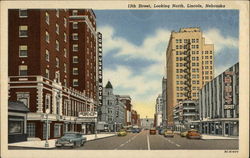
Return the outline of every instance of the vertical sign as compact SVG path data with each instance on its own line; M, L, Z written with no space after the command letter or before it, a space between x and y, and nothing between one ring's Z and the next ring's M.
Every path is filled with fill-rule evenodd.
M224 105L224 109L231 110L229 109L234 109L233 100L233 88L232 88L233 86L232 81L234 73L235 72L231 71L228 70L224 72L224 98L225 100Z
M101 107L103 103L102 101L103 91L103 79L102 64L102 35L99 31L98 33L98 85L99 83L98 88L99 88L98 91L99 95L98 93L99 101L99 107Z

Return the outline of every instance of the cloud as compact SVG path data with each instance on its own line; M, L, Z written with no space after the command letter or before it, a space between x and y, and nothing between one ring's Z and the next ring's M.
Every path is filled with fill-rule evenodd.
M162 29L157 29L154 34L145 38L142 44L138 46L128 41L124 38L115 36L117 35L113 27L106 25L107 26L100 27L99 30L103 35L103 45L105 49L104 55L108 53L112 50L118 50L116 55L115 56L117 57L124 56L135 59L137 58L151 60L155 61L159 61L164 60L167 43L168 40L170 36L170 31Z
M204 36L206 41L206 43L210 44L214 44L215 48L215 53L221 53L223 48L237 48L238 46L238 39L234 37L222 35L220 31L218 29L214 28L212 29L210 29L204 32Z

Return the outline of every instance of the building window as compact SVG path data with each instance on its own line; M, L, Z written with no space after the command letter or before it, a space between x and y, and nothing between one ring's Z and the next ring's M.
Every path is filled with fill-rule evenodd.
M49 43L50 41L49 33L46 31L46 42Z
M30 94L27 92L17 92L17 100L24 103L28 108L29 106L29 102Z
M45 58L47 62L48 61L49 63L50 54L48 50L46 50Z
M36 129L35 131L36 127L35 123L27 123L27 131L28 137L35 137L36 135L35 136L36 133Z
M64 42L67 42L67 36L65 32L64 35Z
M28 37L28 26L22 25L23 26L19 26L19 37Z
M197 50L199 47L199 45L196 45Z
M59 34L59 26L60 25L56 24L56 33Z
M77 16L78 14L78 10L73 10L72 13L73 16Z
M78 51L78 44L73 44L73 50L74 52Z
M20 45L19 48L19 57L27 57L27 53L28 49L27 45Z
M66 29L67 25L67 20L68 19L64 18L64 26Z
M64 64L64 71L66 74L67 70L67 66L65 62Z
M54 127L54 137L60 137L61 135L61 125L57 124L55 124Z
M68 80L64 79L64 86L67 87L67 81Z
M78 63L78 56L73 56L73 63Z
M56 9L56 16L59 17L59 9Z
M64 57L67 57L67 50L68 49L64 48Z
M20 9L19 12L19 17L22 18L27 18L28 16L28 14L27 9Z
M72 36L73 40L78 40L78 33L73 33Z
M56 50L59 51L59 43L56 39Z
M45 14L45 20L48 25L49 23L49 13L47 11Z
M27 76L28 72L27 74L28 69L27 65L20 65L19 68L19 75L22 76Z
M46 68L45 77L49 79L49 70L47 69Z
M58 84L60 81L60 74L57 70L57 72L55 72L55 79Z
M78 79L73 79L73 86L76 87L78 86Z
M72 26L73 24L73 29L78 29L78 22L73 22L73 23Z
M78 68L73 68L73 75L78 75Z
M51 95L50 94L46 94L45 97L45 109L49 109L50 111L51 107Z
M60 65L59 62L59 58L56 57L56 66L58 69Z

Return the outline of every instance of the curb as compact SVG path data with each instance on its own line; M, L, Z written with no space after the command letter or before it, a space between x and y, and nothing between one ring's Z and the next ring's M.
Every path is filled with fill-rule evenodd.
M16 146L8 145L8 147L13 147L22 148L33 149L37 150L35 149L40 150L49 150L56 149L56 147L47 148L43 147L32 147L20 146ZM89 140L85 141L87 142L94 141L100 139L102 139L115 136L117 135L110 135L112 136L103 137ZM22 150L20 149L9 149L12 150Z
M100 139L102 139L112 137L117 135L112 135L110 136L104 137L93 139L85 141L87 142L94 141Z

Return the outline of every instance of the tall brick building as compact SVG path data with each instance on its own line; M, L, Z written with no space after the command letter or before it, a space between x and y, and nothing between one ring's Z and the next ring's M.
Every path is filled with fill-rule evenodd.
M37 137L44 139L46 134L45 113L46 109L50 110L48 116L49 120L49 138L55 138L60 137L65 131L77 131L87 133L94 132L94 122L79 118L79 112L88 112L96 115L96 111L98 103L98 96L97 81L98 77L97 64L98 59L97 48L97 37L95 15L93 11L88 9L75 9L77 10L55 9L45 10L31 9L25 10L11 9L8 14L9 18L8 58L9 66L8 70L9 78L9 100L14 101L18 100L24 102L29 108L27 128L28 137Z

